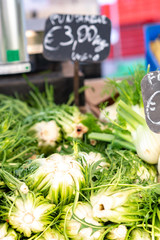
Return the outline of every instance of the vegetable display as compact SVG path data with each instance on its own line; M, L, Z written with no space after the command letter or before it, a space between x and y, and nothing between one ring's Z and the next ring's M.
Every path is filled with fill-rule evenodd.
M31 174L27 175L26 183L31 189L35 191L42 192L45 197L56 204L60 202L63 204L69 203L73 197L75 193L75 189L80 189L82 185L84 185L85 180L82 168L80 164L70 155L61 155L57 153L51 155L47 158L43 158L34 160L29 166L29 168L35 168L37 165L37 169Z
M107 113L110 108L106 108L106 112L103 111L103 121L99 120L90 113L81 113L77 107L64 104L57 106L54 102L53 86L46 85L45 93L41 93L32 83L28 83L31 88L29 97L24 100L15 97L11 97L0 94L0 112L1 116L0 123L0 239L7 240L120 240L148 239L155 240L160 239L160 185L159 181L160 163L160 135L151 132L145 121L143 110L143 104L140 86L140 82L145 74L144 68L138 67L129 77L121 81L110 80L110 83L118 93L118 98L115 98L116 116Z

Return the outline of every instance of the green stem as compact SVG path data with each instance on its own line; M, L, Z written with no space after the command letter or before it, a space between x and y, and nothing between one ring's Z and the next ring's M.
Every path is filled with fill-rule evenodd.
M120 140L117 139L113 141L113 145L118 145L126 149L133 150L131 151L136 151L136 149L134 145L132 143Z
M75 196L73 205L72 210L73 215L74 213L79 199L79 194L80 190L79 183L77 179L78 178L76 178L72 176L73 179L75 183Z
M122 189L118 189L117 192L122 191L120 192L125 191L132 189L136 191L147 189L154 189L156 186L159 187L159 183L155 183L155 184L145 186L133 184L117 184L117 186L122 187L123 187ZM116 183L110 183L112 184L107 184L94 187L90 188L88 188L86 187L81 189L82 191L89 190L93 190L91 189L95 190L101 188L105 188L111 186L113 186L114 188L115 184Z
M152 227L153 225L152 230L152 240L154 240L155 232L154 225L155 227L155 221L157 209L157 205L154 209L152 216Z
M11 158L6 161L7 162L11 162L17 158L18 158L27 152L31 151L30 150L34 149L34 147L29 147L31 148L28 148L22 152Z
M114 139L114 135L110 134L102 133L93 132L89 134L88 137L89 139L93 139L103 141L110 142Z
M116 136L130 143L134 142L133 141L133 137L132 139L131 134L127 133L123 133L119 131L115 131L114 134Z
M115 136L111 134L101 133L93 132L88 135L89 140L90 139L99 140L99 141L112 142L113 140L113 144L116 145L120 145L122 147L126 148L130 150L136 151L135 147L132 143L129 135L127 136L126 134L122 134L116 133L116 135L120 137L126 141L118 140L120 139L115 139Z
M142 117L137 113L129 106L122 101L121 100L118 104L117 111L121 117L123 117L127 122L133 129L136 129L139 124L143 126L147 125L146 124L145 119Z
M30 94L33 99L37 105L37 107L41 110L43 110L43 106L41 105L44 103L41 103L39 97L37 97L37 95L33 92L31 90Z
M72 207L72 205L68 210L65 217L64 222L64 230L63 228L64 235L66 240L70 240L69 239L67 235L67 230L66 232L67 228L67 216L69 213Z
M5 163L7 164L3 163L0 163L0 167L9 167L9 166L13 168L14 166L14 168L18 168L19 167L19 163Z

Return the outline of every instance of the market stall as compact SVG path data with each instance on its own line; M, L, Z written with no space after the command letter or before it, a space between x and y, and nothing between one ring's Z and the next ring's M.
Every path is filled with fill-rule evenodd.
M22 74L16 72L16 67L24 61L13 60L8 62L4 59L1 64L0 89L0 239L7 240L73 240L156 240L160 239L160 185L159 181L160 167L160 149L159 108L160 76L159 71L152 72L144 66L138 65L126 75L119 79L107 78L86 79L79 65L86 62L93 63L104 60L109 55L110 39L110 20L105 16L95 15L53 14L46 19L43 42L43 56L48 66L56 60L62 63L56 64L48 72L31 71L27 73L22 68L18 68ZM11 73L6 69L11 69L15 71ZM6 0L0 3L4 4Z

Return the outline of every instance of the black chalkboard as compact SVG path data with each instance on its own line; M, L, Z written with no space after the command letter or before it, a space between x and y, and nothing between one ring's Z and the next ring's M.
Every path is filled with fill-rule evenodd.
M141 86L142 94L144 105L145 116L147 124L152 131L156 133L160 133L160 71L153 71L155 72L150 72L144 76L144 77L141 82Z
M72 15L52 14L46 21L45 29L44 33L43 50L43 54L45 58L51 61L64 61L69 60L81 62L99 62L103 60L108 56L110 48L110 42L111 22L107 17L99 15L95 16L89 15Z

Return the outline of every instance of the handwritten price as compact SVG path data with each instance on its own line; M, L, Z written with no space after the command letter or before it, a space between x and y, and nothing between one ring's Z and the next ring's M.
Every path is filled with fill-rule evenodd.
M151 130L157 133L159 133L160 131L160 114L159 116L160 110L160 71L153 71L155 72L150 72L147 74L145 76L142 80L141 83L142 94L143 98L145 114L147 123Z
M100 35L98 26L91 24L94 21L96 24L96 19L99 25L101 19L101 25L107 24L106 18L102 17L97 18L88 18L86 23L81 24L83 25L78 24L77 27L72 28L73 21L79 22L80 21L77 15L74 18L73 15L55 15L50 18L50 27L47 31L44 38L44 48L48 51L53 52L57 52L66 47L70 47L71 51L71 58L73 61L77 60L81 61L85 61L90 58L93 61L98 61L100 58L100 53L104 51L107 48L109 48L109 42ZM85 45L87 46L84 51L80 50ZM82 22L82 15L81 20Z

